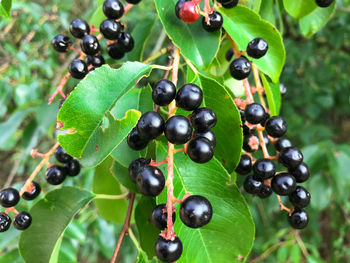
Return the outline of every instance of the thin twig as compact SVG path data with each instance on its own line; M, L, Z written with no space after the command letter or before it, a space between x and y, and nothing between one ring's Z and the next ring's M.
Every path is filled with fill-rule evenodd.
M250 63L252 64L252 68L255 82L256 84L256 88L259 96L260 104L267 110L265 102L263 95L263 89L264 89L262 85L260 80L259 71L257 67L254 63Z
M95 199L99 199L114 200L122 199L126 198L129 194L128 192L120 195L112 195L100 194L96 194Z

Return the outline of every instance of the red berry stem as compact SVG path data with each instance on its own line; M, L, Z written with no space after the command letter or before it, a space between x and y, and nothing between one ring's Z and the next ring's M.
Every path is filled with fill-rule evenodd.
M66 96L63 92L63 89L66 84L68 81L71 75L70 73L67 73L62 79L60 83L55 91L49 99L49 103L47 104L51 104L55 97L59 94L64 98L66 98Z
M71 46L68 48L79 54L80 55L84 55L84 53L82 51L75 48Z
M153 160L152 159L149 165L154 166L158 166L168 162L167 158L165 158L165 159L159 162L156 162Z
M12 211L13 213L14 211L15 215L18 215L20 213L13 207L9 207L11 208L7 208L5 211L6 215L7 214Z

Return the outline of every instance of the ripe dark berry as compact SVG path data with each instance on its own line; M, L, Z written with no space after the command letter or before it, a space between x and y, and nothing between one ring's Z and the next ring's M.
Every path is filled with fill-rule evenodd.
M232 8L236 6L237 6L237 5L239 1L240 0L218 0L217 2L221 3L221 5L225 8Z
M175 99L176 93L176 88L174 84L172 82L165 79L161 79L163 80L158 81L155 85L152 92L152 98L155 104L162 106L164 106L168 105Z
M252 104L247 105L245 109L245 117L248 123L253 124L257 124L261 122L264 119L265 115L265 111L264 107L260 104L256 103L252 103Z
M263 184L261 188L259 193L257 195L261 198L265 198L269 197L272 193L272 190L270 186Z
M265 127L265 125L266 121L270 118L270 114L269 114L265 112L265 113L264 117L260 123L261 126Z
M200 15L200 8L198 4L196 2L192 1L188 1L184 3L183 4L180 9L179 14L180 19L186 23L192 23L196 21L197 21Z
M88 72L88 68L85 62L79 59L75 59L70 63L69 67L69 71L72 77L78 79L82 79L86 76Z
M164 188L165 184L165 178L162 172L159 168L153 166L147 165L140 169L137 175L136 179L136 183L140 192L144 195L147 196L153 196L153 197L157 196L161 193Z
M296 181L296 182L301 183L305 182L310 176L310 172L308 166L303 162L294 169L289 169L288 171L295 177Z
M29 191L24 192L22 196L23 199L29 201L34 200L38 195L39 197L40 191L41 193L41 188L39 184L38 183L33 181L31 185L31 190Z
M85 61L87 65L93 65L95 67L101 67L104 63L105 65L105 61L102 55L100 54L99 54L95 56L85 56L87 57L83 60Z
M267 134L271 136L271 137L278 138L282 137L287 131L287 123L282 117L278 116L273 116L266 121L265 127Z
M112 44L107 46L107 52L111 58L116 59L120 59L124 57L125 53L126 52L122 51L122 48L121 50L120 44L116 43Z
M324 8L328 7L335 1L333 0L316 0L316 3L319 7Z
M276 151L282 151L284 149L292 146L292 144L289 139L283 138L278 139L275 143L275 147Z
M81 168L80 164L77 160L73 159L68 162L64 164L64 168L67 170L68 176L73 176L71 177L77 176L80 172Z
M249 152L254 152L258 150L258 145L259 141L257 137L251 134L247 134L249 135L244 135L243 140L243 147L242 147L244 151ZM253 142L253 146L252 144L251 142Z
M252 161L249 155L243 154L241 157L239 162L235 170L237 174L244 175L249 174L252 169Z
M198 137L200 138L195 138L190 141L188 145L187 152L187 153L191 160L197 163L205 163L209 161L213 158L214 154L214 150L209 140L203 137Z
M251 65L247 58L246 58L243 56L241 56L241 57L234 60L230 63L230 73L233 78L237 80L242 80L248 77L251 71Z
M151 159L150 159L139 158L130 163L130 164L128 168L130 180L134 183L136 183L136 178L138 173L140 169L144 167L150 163Z
M132 37L129 33L125 32L121 32L118 37L117 39L117 43L119 44L122 51L125 52L131 52L134 47L134 41Z
M212 206L210 202L205 197L198 195L191 195L184 200L181 204L179 212L180 217L182 222L187 226L191 228L199 228L204 226L208 224L212 218L213 212Z
M81 48L84 53L88 55L93 55L97 54L100 50L100 45L98 40L95 36L91 35L85 35L82 39L80 43Z
M271 181L271 186L273 190L276 194L284 196L288 195L293 192L296 188L296 181L294 177L291 174L287 173L280 173L276 175L275 175Z
M230 62L234 54L232 49L231 49L227 50L227 51L225 55L226 60L229 62Z
M292 204L296 207L300 208L304 208L309 205L311 197L310 193L303 187L301 186L297 186L295 190L289 195L289 199Z
M253 169L256 177L261 179L264 180L270 178L274 176L276 172L276 166L275 164L272 160L264 158L257 160L254 164Z
M58 185L62 183L65 179L67 174L67 170L64 167L55 165L51 167L46 170L46 179L48 183L54 185Z
M181 256L183 250L183 246L180 239L176 236L174 240L166 240L161 236L156 240L155 245L155 253L158 259L159 259L165 262L174 262L178 260Z
M179 11L180 13L180 9L183 4L188 1L191 1L189 0L180 0L176 3L175 8L175 13L178 18L180 18Z
M267 53L268 49L268 45L266 41L264 39L260 38L256 38L254 39L248 43L247 50L246 50L248 55L251 57L258 59L262 57Z
M65 163L73 159L72 158L68 153L67 155L67 153L60 145L55 151L54 153L56 160L62 163Z
M199 132L195 131L194 134L194 138L204 137L205 138L209 140L213 148L214 147L216 146L216 138L215 133L209 130L210 131L203 132Z
M0 205L3 207L7 208L12 207L17 205L20 199L20 197L19 193L16 189L12 188L7 188L0 191Z
M85 35L90 34L90 28L88 24L85 20L78 18L72 21L69 28L72 35L77 38L83 38Z
M215 11L209 15L209 23L211 24L207 24L205 17L203 17L202 21L202 25L205 30L209 32L213 32L221 29L223 24L223 19L222 15L218 12Z
M140 0L126 0L126 2L134 5L138 4L138 3L142 1Z
M181 108L188 111L192 111L196 109L201 105L203 98L203 93L201 89L201 88L194 84L188 83L181 87L178 91L176 95L176 103L177 107Z
M175 115L168 119L165 124L164 132L166 137L170 143L175 144L184 144L188 142L191 138L193 129L191 124L189 120L185 117L181 115Z
M58 36L54 37L51 43L54 49L58 52L67 52L67 51L70 47L72 44L72 43L71 39L67 36L61 35L56 35Z
M243 135L251 135L252 133L252 131L247 125L243 124L242 127L243 131Z
M286 148L281 151L278 158L279 162L289 169L294 169L298 167L302 162L303 160L303 156L301 152L298 148L294 147L288 147L290 148Z
M308 224L309 220L309 217L306 211L302 209L298 209L298 208L294 210L294 212L290 215L292 216L288 216L288 221L291 226L296 229L301 229L305 228Z
M244 182L243 186L246 192L252 194L259 194L263 185L263 182L259 179L258 179L253 175L247 176Z
M162 116L157 112L153 111L151 111L143 114L138 121L137 125L136 127L141 138L148 140L151 140L156 138L161 135L164 131L164 120Z
M148 145L149 141L141 138L136 128L133 128L131 132L129 133L127 138L127 142L130 148L131 148L138 151L143 149Z
M167 227L167 217L168 213L163 211L166 211L166 204L161 204L157 206L156 206L153 211L151 215L151 220L152 222L158 229L163 230ZM172 214L172 221L175 222L176 218L175 210Z
M8 230L10 227L11 223L11 219L8 215L4 213L0 213L0 232L4 232Z
M106 39L108 39L112 40L117 39L118 36L121 30L121 26L120 23L119 23L114 20L110 19L105 19L100 25L100 31Z
M24 212L20 212L14 219L14 220L13 224L16 229L20 230L24 230L28 228L31 225L32 219L31 215L29 213L22 211Z
M193 128L197 131L203 132L208 131L214 127L216 125L217 121L217 117L214 111L209 108L203 107L205 108L199 108L193 111L190 117Z
M122 17L124 13L124 8L121 2L117 0L106 0L103 5L103 11L107 18L108 17L110 19L118 19Z

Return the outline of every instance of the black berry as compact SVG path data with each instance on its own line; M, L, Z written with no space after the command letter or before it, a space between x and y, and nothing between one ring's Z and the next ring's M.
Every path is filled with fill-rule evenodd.
M68 154L67 153L60 145L55 151L54 153L56 160L62 163L65 163L70 161L71 159L72 161L72 157Z
M296 181L296 182L301 183L305 182L310 176L310 172L308 166L303 162L295 168L293 169L289 169L288 171L295 177Z
M176 93L176 88L174 84L170 81L169 81L165 79L158 81L155 85L152 92L152 98L155 104L162 106L164 106L168 105L175 99Z
M286 148L288 148L292 146L292 144L289 139L283 138L278 139L275 143L275 147L276 151L281 151Z
M245 175L251 172L252 168L252 161L249 155L243 154L241 157L239 162L235 170L236 172L237 173L241 175Z
M266 198L270 196L272 194L272 190L270 186L263 184L258 194L257 195L261 198Z
M112 40L117 39L118 36L121 30L121 26L119 22L114 21L116 20L109 19L105 19L100 25L100 31L106 39L108 39Z
M209 161L213 158L214 154L214 150L209 140L203 137L198 137L200 138L195 138L190 141L188 145L187 152L187 153L191 160L197 163L205 163Z
M320 7L325 8L330 6L334 1L335 0L316 0L316 4Z
M54 37L51 43L54 49L58 52L65 52L69 49L72 44L72 43L71 39L67 36L61 35L56 35L58 36Z
M100 50L100 45L98 40L95 36L91 35L85 35L82 39L80 43L81 48L84 53L88 55L93 55L97 54Z
M165 262L174 262L178 260L181 256L183 248L181 241L178 237L175 237L174 240L166 240L161 236L156 240L155 245L155 253L158 259L159 259Z
M140 169L137 175L136 179L136 183L140 192L144 195L147 196L152 196L154 197L159 195L162 191L165 185L165 178L162 172L159 168L153 166L147 165Z
M192 111L196 109L201 105L203 98L203 93L201 89L197 85L189 83L190 84L186 84L179 89L176 95L176 103L177 107L181 108L188 111Z
M151 159L150 159L139 158L130 163L130 164L128 168L130 180L134 183L136 183L136 179L138 172L139 174L140 169L144 167L150 163Z
M29 213L22 211L24 212L21 212L17 215L16 216L13 223L14 227L19 230L24 230L28 228L31 225L32 219L31 215Z
M269 114L265 112L265 113L264 117L260 123L261 126L265 127L265 125L266 121L270 118L270 114Z
M80 172L81 168L80 164L77 160L73 159L68 162L64 164L64 168L66 169L68 177L69 176L73 176L71 177L77 176Z
M11 223L11 219L8 215L4 213L0 213L0 232L4 232L8 230L10 227Z
M103 11L107 18L108 17L110 19L118 19L122 17L124 13L124 8L121 2L117 0L106 0L103 5Z
M82 38L86 35L90 33L90 28L88 24L85 20L78 18L72 21L70 25L70 31L73 36L77 38Z
M265 129L268 135L272 136L270 137L278 138L282 137L287 131L287 123L282 117L278 116L273 116L267 120L265 125Z
M29 201L34 200L38 195L39 197L40 191L41 193L41 188L39 184L38 183L33 181L31 185L32 187L30 191L27 191L23 193L22 198L25 200Z
M231 62L230 67L230 73L233 78L237 80L242 80L248 77L251 71L251 65L247 58L244 57L244 56L240 56L242 57L236 59Z
M161 204L157 206L156 206L153 211L151 216L151 220L152 222L158 229L163 230L167 227L167 217L168 213L163 211L166 211L166 204ZM175 210L172 214L172 219L173 223L175 222L176 218Z
M161 135L164 131L164 120L162 116L157 112L153 111L151 111L143 114L140 118L138 122L136 127L141 138L148 140L151 140L156 138Z
M284 149L280 152L280 153L278 158L279 162L289 169L294 169L300 165L303 160L303 156L301 152L298 148L294 147L289 147Z
M242 127L243 131L243 135L251 135L252 133L252 131L247 125L243 124Z
M187 226L191 228L199 228L209 223L213 215L213 211L211 203L205 197L198 195L191 195L184 200L181 204L179 214L182 222Z
M180 19L180 14L179 16L180 9L183 4L188 1L191 1L189 0L180 0L176 3L175 8L175 12L176 16Z
M105 61L102 55L100 54L99 54L95 56L85 56L87 57L83 60L88 64L86 65L91 65L95 67L101 67L104 63L105 65Z
M216 146L216 137L215 133L209 130L209 131L204 132L200 132L196 131L194 133L194 138L204 137L205 138L209 140L213 148L214 147Z
M3 207L7 208L12 207L17 205L20 199L20 197L19 193L16 189L12 188L7 188L0 191L0 205Z
M214 111L209 108L203 107L205 108L199 108L193 111L190 117L193 128L197 131L203 132L208 131L214 127L216 125L217 121L217 117Z
M249 42L246 50L248 55L251 57L258 59L262 57L267 53L268 49L268 45L266 41L264 39L260 38L256 38Z
M230 62L234 54L232 49L231 49L227 50L227 51L225 55L226 60L229 62Z
M265 115L265 111L264 107L260 104L256 103L252 103L252 104L247 105L245 109L245 117L248 123L253 124L258 124L264 119Z
M174 144L184 144L188 142L191 138L193 129L191 124L189 120L185 117L181 115L175 115L170 118L166 121L165 126L164 132L166 137L168 141Z
M205 17L203 17L202 21L202 25L205 30L209 32L213 32L221 29L223 24L223 19L222 15L218 12L214 11L213 13L209 14L209 23L211 24L207 24Z
M149 141L141 138L136 128L133 128L131 132L129 133L127 138L127 142L130 148L131 148L138 151L143 149L148 145Z
M70 63L69 67L69 71L72 77L77 79L81 79L85 77L88 72L88 68L85 62L79 59L75 59Z
M263 182L259 179L254 176L255 175L251 175L247 177L246 178L244 182L243 186L246 192L252 194L259 194L263 185Z
M300 208L304 208L309 205L311 197L310 193L303 187L301 186L297 186L295 190L290 194L289 195L289 199L292 204L296 207Z
M140 0L126 0L126 2L134 5L138 4L138 3L142 1Z
M132 37L129 33L125 32L121 32L118 37L116 41L119 45L121 50L124 52L130 52L134 47L134 41Z
M289 216L288 217L288 221L291 226L296 229L301 229L305 228L308 224L309 220L309 217L306 211L305 210L296 208L293 213Z
M284 196L288 195L293 192L296 188L296 181L294 177L291 174L287 173L280 173L276 175L275 175L271 181L271 186L273 190L276 194Z
M276 166L274 162L273 161L269 159L264 158L257 160L254 164L253 169L256 176L257 177L263 180L270 178L274 176L276 172Z
M46 179L48 183L54 185L58 185L62 183L65 179L67 174L67 170L64 167L55 165L51 167L46 170Z
M240 0L218 0L219 4L220 2L221 4L224 8L232 8L236 6L237 6L237 5L239 1Z
M120 44L116 43L112 44L107 46L107 52L111 58L116 59L120 59L124 57L125 53L126 52L122 51L122 48L121 50Z
M254 152L258 150L258 147L255 147L255 143L259 143L259 141L257 137L251 134L247 134L249 135L244 135L243 140L243 147L242 147L244 151L249 152ZM254 145L253 146L251 142L253 142Z

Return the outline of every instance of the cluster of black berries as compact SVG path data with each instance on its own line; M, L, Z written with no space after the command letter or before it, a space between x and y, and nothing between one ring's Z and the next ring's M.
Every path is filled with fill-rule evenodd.
M68 154L66 152L60 145L55 151L54 153L55 157L58 162L63 163L63 166L59 165L54 165L47 169L46 172L46 179L49 184L54 185L58 185L62 183L65 179L67 175L73 177L77 176L80 172L81 168L80 164L78 160L74 159Z
M333 0L315 0L316 3L319 7L324 8L328 7L335 1Z
M288 139L283 137L287 131L287 123L282 117L278 116L271 117L265 111L263 106L257 103L253 103L246 106L245 111L241 110L242 123L248 122L243 125L244 142L243 149L247 152L255 152L258 148L253 145L257 145L259 139L253 135L255 129L250 129L249 125L260 125L264 127L266 132L275 142L275 148L277 152L277 161L289 170L285 172L277 172L275 163L270 159L266 158L258 159L253 163L252 158L247 154L243 154L237 167L236 172L241 175L246 175L253 171L253 175L249 175L244 182L244 188L248 193L259 196L261 198L266 198L270 196L272 191L281 196L288 196L290 201L294 207L292 214L288 216L288 221L293 228L300 229L305 228L309 221L307 212L303 209L310 203L310 194L304 187L295 185L298 183L303 183L308 179L310 175L308 167L303 161L303 156L300 150L292 145Z
M124 31L124 25L118 20L124 15L124 8L121 2L117 0L106 0L103 5L103 11L107 18L100 25L100 33L111 42L107 47L107 52L112 59L121 59L125 53L130 52L134 47L134 41L131 35ZM84 78L88 73L90 71L105 64L105 61L103 57L100 53L101 49L98 38L92 34L90 34L91 29L87 22L82 19L78 18L72 21L70 25L70 31L73 36L81 40L80 43L81 50L86 54L84 61L80 59L74 59L69 66L69 71L72 77L78 79ZM71 39L67 36L59 34L52 41L52 45L55 50L59 52L67 52L72 45ZM127 0L127 2L137 3L141 0Z

